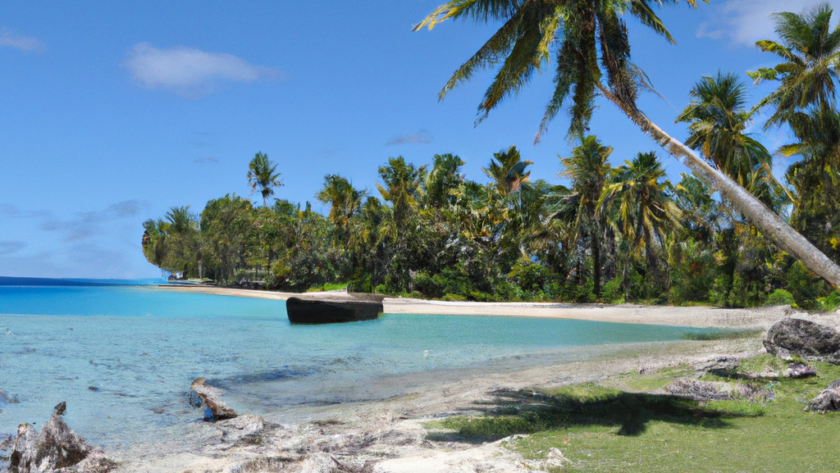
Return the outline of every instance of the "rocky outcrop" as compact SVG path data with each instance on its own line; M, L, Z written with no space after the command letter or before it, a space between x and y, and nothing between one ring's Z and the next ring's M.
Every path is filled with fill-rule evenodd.
M815 369L809 366L802 363L791 363L788 368L783 372L783 376L788 378L797 379L812 377L816 376L817 374Z
M665 387L666 391L674 396L683 397L699 401L718 400L727 400L731 398L731 388L727 383L715 382L701 381L689 379L679 379Z
M784 359L791 359L791 355L796 355L806 360L817 361L826 361L840 365L840 334L833 328L802 319L794 318L786 318L775 322L768 331L763 343L767 352Z
M262 440L261 435L267 426L262 416L250 415L242 415L233 419L225 420L215 423L222 431L222 441L230 443L239 442L253 444L261 444Z
M205 407L205 419L211 421L230 419L237 417L237 413L222 401L221 397L224 392L223 390L207 385L205 378L198 378L191 383L190 404L197 407Z
M39 433L29 423L20 425L9 461L8 473L108 473L117 465L105 457L103 452L90 445L80 436L68 427L59 411L63 413L62 403Z
M832 411L836 411L840 410L840 379L838 379L829 384L826 389L809 402L806 410L811 410L822 414Z

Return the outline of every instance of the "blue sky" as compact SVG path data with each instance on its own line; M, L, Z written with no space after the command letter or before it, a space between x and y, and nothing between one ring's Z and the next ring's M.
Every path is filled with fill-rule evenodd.
M285 185L275 196L295 201L312 201L314 209L327 210L313 198L328 172L350 177L356 187L375 188L377 167L398 154L419 165L429 163L435 153L456 153L465 160L467 177L484 182L483 168L497 150L516 144L525 158L534 161L532 177L559 184L557 155L569 153L564 117L557 118L539 146L531 144L551 88L550 73L537 78L520 96L505 103L475 128L475 110L492 75L482 73L438 103L436 95L450 74L491 35L494 25L446 22L431 31L411 32L411 28L443 0L324 1L314 2L4 2L0 8L0 276L124 278L158 277L160 272L144 260L140 246L143 220L163 215L169 207L187 205L199 212L208 200L231 192L248 196L247 162L260 150L278 163ZM647 94L639 103L653 120L678 137L685 137L685 127L672 122L688 101L688 90L701 77L721 70L739 73L775 63L772 57L755 50L754 40L773 37L772 11L801 11L815 2L790 0L712 0L693 11L684 5L659 11L679 45L674 46L630 20L634 62L644 68L665 100ZM615 149L611 160L617 164L639 152L657 148L609 104L602 103L590 130ZM786 140L783 131L757 135L772 149ZM671 158L665 158L669 175L676 179L685 168ZM769 90L764 86L751 91L756 100ZM790 163L778 162L777 173Z

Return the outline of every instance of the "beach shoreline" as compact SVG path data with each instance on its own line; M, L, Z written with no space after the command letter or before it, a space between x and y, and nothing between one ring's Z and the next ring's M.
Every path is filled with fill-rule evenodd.
M788 306L765 307L750 309L721 308L709 306L648 306L629 304L617 305L544 302L455 302L393 297L386 297L383 302L385 314L427 314L444 315L573 319L603 322L683 326L709 328L729 328L765 330L781 317L792 315L810 317L806 312L793 309ZM162 290L220 296L247 297L282 301L301 294L258 290L203 286L164 285L156 287ZM319 293L305 293L311 297ZM826 318L816 315L818 319Z

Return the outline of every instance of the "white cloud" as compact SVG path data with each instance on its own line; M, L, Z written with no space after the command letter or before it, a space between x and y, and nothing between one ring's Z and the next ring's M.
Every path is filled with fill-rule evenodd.
M37 52L43 50L45 47L44 43L37 39L37 38L20 35L11 31L0 29L0 46L6 46L16 48L25 52Z
M244 60L232 55L223 53L211 53L192 48L180 47L165 49L158 49L146 43L140 43L133 47L123 65L129 69L135 81L143 87L152 88L169 89L185 96L200 96L214 91L220 82L252 82L265 78L274 78L280 75L276 69L253 65Z
M725 39L736 45L754 47L756 41L763 39L775 39L775 24L771 14L778 12L788 12L801 13L809 10L820 3L826 2L826 0L729 0L715 7L712 16L717 20L701 24L696 35L701 38L706 37L714 40ZM837 13L840 13L840 0L828 0Z

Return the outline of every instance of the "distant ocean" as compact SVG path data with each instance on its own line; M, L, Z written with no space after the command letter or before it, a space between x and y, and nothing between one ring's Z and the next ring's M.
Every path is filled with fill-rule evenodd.
M48 287L71 286L81 287L88 286L142 286L167 284L167 280L161 278L151 279L137 279L133 280L113 279L74 279L52 278L9 277L0 276L0 286L31 286Z
M58 402L67 401L67 421L74 429L98 445L114 448L153 438L160 439L200 420L202 413L187 406L189 384L197 377L207 377L210 383L226 389L225 400L239 412L261 414L292 412L300 407L381 399L411 391L414 377L438 378L559 363L582 356L584 346L621 343L678 340L686 334L709 331L692 328L524 318L390 314L373 321L319 326L290 326L283 301L170 292L153 286L161 281L48 280L33 278L0 278L0 388L19 403L0 403L0 436L14 433L21 422L44 423Z

